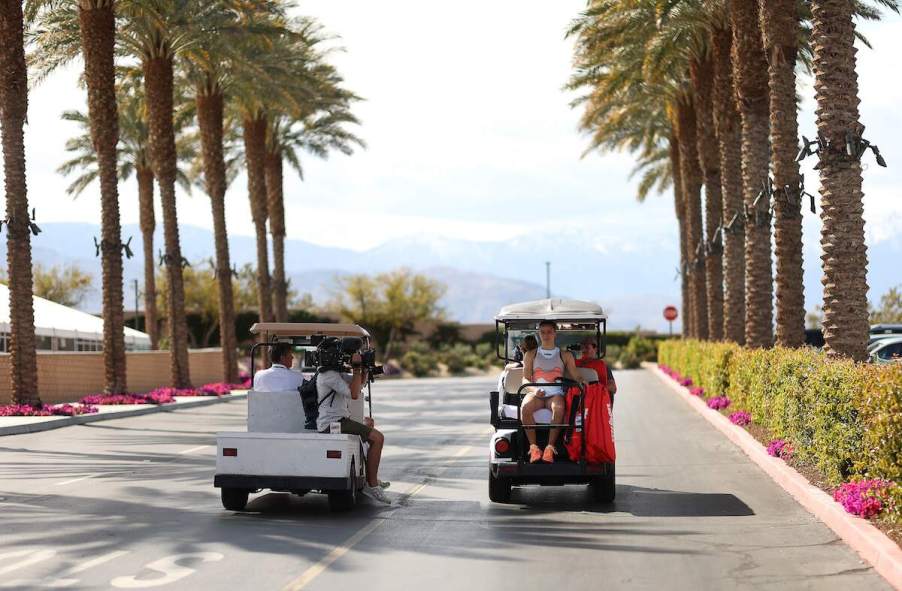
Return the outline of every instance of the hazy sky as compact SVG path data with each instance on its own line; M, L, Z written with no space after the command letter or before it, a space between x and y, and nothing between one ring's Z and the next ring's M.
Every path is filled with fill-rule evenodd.
M575 130L579 114L568 107L571 97L559 90L569 76L571 47L563 36L568 23L585 5L585 0L499 0L444 3L416 1L308 0L300 2L300 12L318 18L328 31L340 36L345 51L332 57L351 89L366 99L355 109L364 124L358 131L370 148L351 157L334 156L327 161L305 160L306 183L287 172L286 185L288 236L323 244L365 248L395 237L420 234L479 240L500 240L524 233L569 228L577 242L585 235L588 244L613 240L627 248L633 243L676 239L671 193L639 205L634 200L634 183L627 179L632 162L628 155L581 156L586 140ZM881 23L861 26L876 48L859 52L863 119L868 128L866 137L880 146L891 168L867 167L865 185L869 240L880 240L899 235L902 228L901 172L902 86L896 73L902 48L902 19L894 16ZM99 200L95 186L75 201L64 194L68 181L54 172L65 157L63 144L75 129L58 118L63 109L84 108L84 94L76 85L79 63L35 88L30 100L30 124L26 130L29 198L37 209L38 221L99 221ZM227 206L229 231L235 234L252 234L245 180L242 176L230 189ZM199 190L179 198L180 222L211 228L209 201ZM136 189L133 179L121 186L123 223L137 223ZM810 80L799 88L806 100L801 132L810 137L815 134ZM818 219L806 215L806 251L817 252ZM808 188L815 188L816 173L807 170ZM328 221L341 217L341 226Z

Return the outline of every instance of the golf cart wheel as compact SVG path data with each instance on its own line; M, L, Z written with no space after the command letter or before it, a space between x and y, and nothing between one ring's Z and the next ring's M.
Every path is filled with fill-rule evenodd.
M333 512L343 512L351 510L357 504L357 498L356 475L354 464L352 460L350 471L350 480L352 484L351 488L347 490L335 490L327 492L330 510Z
M596 502L607 503L613 502L615 498L615 475L614 464L610 464L606 474L595 477L590 485L593 498Z
M501 503L506 503L510 501L512 489L511 479L493 475L491 468L489 474L489 497L492 502Z
M224 508L231 511L243 511L248 501L249 491L246 489L230 488L221 488L221 500Z

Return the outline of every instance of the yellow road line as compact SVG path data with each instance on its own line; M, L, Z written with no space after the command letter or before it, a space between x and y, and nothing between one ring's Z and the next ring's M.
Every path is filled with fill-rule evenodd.
M298 577L283 587L283 591L299 591L303 589L333 563L344 555L358 543L386 522L388 519L376 519L360 530L342 544L331 551L321 560L307 569ZM412 498L428 486L430 482L426 481L413 486L410 491L400 496L405 499ZM459 450L448 459L456 459L468 453L474 446L468 446Z

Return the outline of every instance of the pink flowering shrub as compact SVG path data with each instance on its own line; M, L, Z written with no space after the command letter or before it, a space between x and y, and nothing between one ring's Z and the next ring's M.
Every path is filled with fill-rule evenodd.
M870 518L878 514L891 502L890 489L896 486L892 481L878 479L848 482L843 484L833 492L833 498L842 505L848 513L865 518Z
M752 421L750 413L746 411L737 411L730 414L729 418L732 423L736 425L743 426L750 424Z
M165 404L175 402L174 398L170 392L160 391L156 390L145 394L136 394L132 393L124 394L96 394L83 397L80 402L87 405L110 405L153 404Z
M690 388L690 394L700 397L704 397L704 388L696 386L697 387L694 387Z
M230 394L232 389L232 385L222 382L217 383L211 383L203 385L199 390L202 394L200 395L211 396L221 396Z
M94 406L65 404L57 405L43 405L39 407L34 407L30 405L17 405L13 404L0 406L0 417L9 416L72 416L97 413L98 409Z
M791 458L794 452L794 449L791 443L782 439L775 439L770 442L767 447L767 453L771 456L783 459L785 460Z
M693 382L691 378L685 377L678 379L678 381L681 386L687 387L692 386Z
M715 410L726 409L731 403L730 399L725 396L717 396L710 398L707 402L708 407Z

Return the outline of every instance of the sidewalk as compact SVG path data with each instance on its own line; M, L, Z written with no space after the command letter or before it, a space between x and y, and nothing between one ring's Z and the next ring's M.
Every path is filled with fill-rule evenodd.
M247 390L233 390L231 394L220 396L199 396L175 397L176 402L162 405L149 404L139 405L97 405L99 413L74 416L44 416L0 417L0 436L39 432L74 425L135 416L159 412L168 412L180 409L205 406L247 397Z

